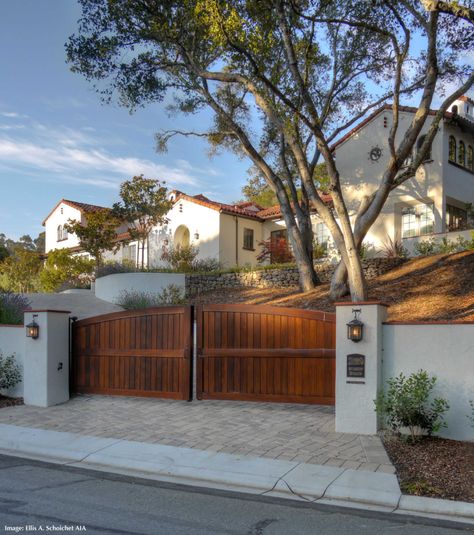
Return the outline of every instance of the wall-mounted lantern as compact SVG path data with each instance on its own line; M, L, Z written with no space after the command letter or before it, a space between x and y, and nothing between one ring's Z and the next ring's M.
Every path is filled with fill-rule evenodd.
M35 320L38 316L39 315L35 314L33 316L32 322L27 325L26 326L26 337L30 337L36 340L39 336L39 326L37 322Z
M196 229L195 235L194 233L194 238L195 240L199 240L199 233Z
M354 319L347 323L347 338L354 342L358 342L362 340L363 336L363 322L359 321L359 316L361 312L361 309L351 309L354 314Z

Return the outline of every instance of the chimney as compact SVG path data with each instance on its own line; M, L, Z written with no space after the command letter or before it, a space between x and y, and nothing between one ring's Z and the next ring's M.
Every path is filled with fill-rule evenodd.
M460 97L453 103L449 109L449 111L462 117L474 121L474 100L464 95Z

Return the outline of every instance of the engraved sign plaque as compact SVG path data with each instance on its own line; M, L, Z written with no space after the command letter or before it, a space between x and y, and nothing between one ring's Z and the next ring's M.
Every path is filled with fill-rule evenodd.
M360 378L365 378L365 355L357 354L348 354L347 357L347 377Z

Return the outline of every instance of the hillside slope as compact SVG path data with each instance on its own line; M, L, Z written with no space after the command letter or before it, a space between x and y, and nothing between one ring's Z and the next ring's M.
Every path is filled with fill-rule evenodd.
M474 250L449 255L443 254L411 259L401 266L368 282L369 290L369 299L382 301L389 304L389 319L393 321L420 321L445 320L474 321ZM328 296L329 285L325 283L312 292L305 293L297 292L293 289L236 289L210 292L192 300L193 304L206 303L239 303L272 305L334 311L334 306Z

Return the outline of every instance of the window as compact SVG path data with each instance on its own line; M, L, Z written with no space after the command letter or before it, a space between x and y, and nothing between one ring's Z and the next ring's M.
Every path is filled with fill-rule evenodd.
M330 233L327 227L324 223L319 223L316 225L315 236L318 244L324 248L327 252L328 246L328 244L330 240Z
M244 228L243 244L243 248L247 250L254 250L254 230L252 229Z
M423 235L432 234L434 231L434 208L433 204L422 204L424 205L419 205L417 214L419 218L419 235Z
M416 147L417 153L420 152L422 146L426 138L426 135L423 135L418 138ZM426 156L424 159L424 161L431 160L431 146Z
M462 166L465 166L465 145L463 141L460 141L459 143L458 156L458 164Z
M67 240L68 238L68 233L66 229L66 228L63 227L62 234L62 238L63 240Z
M433 204L419 204L421 205L406 207L402 209L402 238L406 238L431 234L434 232L434 208Z
M57 241L61 241L63 238L63 229L62 225L59 225L57 228Z
M449 161L454 162L456 162L456 141L454 137L455 136L450 136L449 139Z
M123 246L122 255L122 261L125 260L131 262L136 263L137 259L137 248L136 244L132 245L125 245Z
M405 238L412 237L417 235L417 229L415 208L412 207L402 209L402 237Z
M446 226L448 231L462 230L466 228L467 224L467 212L464 210L455 206L447 204L446 209Z
M468 145L467 152L467 167L469 170L474 172L474 154L473 147L470 145Z

